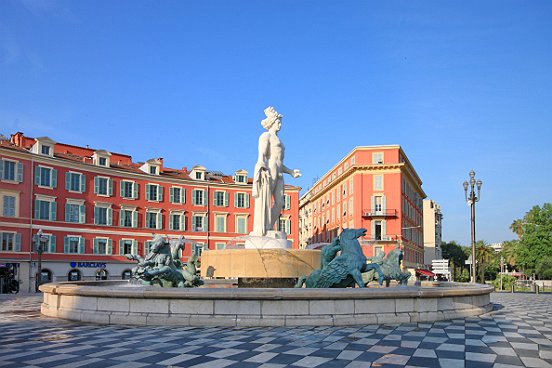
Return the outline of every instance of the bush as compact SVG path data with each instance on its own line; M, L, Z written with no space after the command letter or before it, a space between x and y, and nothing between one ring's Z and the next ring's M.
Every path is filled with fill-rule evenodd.
M501 290L511 290L511 286L516 283L517 280L516 277L507 275L502 275L502 283L503 289ZM496 290L500 290L500 275L498 275L498 276L492 283Z

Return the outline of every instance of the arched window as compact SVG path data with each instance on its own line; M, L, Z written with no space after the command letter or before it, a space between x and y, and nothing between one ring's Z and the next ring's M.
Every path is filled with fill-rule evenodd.
M42 269L40 275L41 280L40 281L41 284L48 283L52 282L52 272L48 269Z
M68 279L68 281L77 281L81 280L82 276L80 271L76 269L71 269L73 270L70 270L67 277Z
M97 269L95 276L96 280L107 280L108 278L108 274L107 270L103 269L99 269L98 271Z
M121 276L122 279L125 280L129 280L131 278L132 274L131 270L127 269L128 270L124 270Z

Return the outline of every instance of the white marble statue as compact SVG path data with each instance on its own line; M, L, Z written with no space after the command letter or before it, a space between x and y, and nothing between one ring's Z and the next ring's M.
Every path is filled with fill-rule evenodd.
M251 235L260 236L264 236L275 227L273 226L279 218L284 205L284 183L283 174L286 173L296 178L302 175L298 169L291 170L284 165L284 146L278 135L281 128L282 121L282 117L273 107L269 107L264 110L267 119L262 120L261 125L268 131L261 134L259 139L258 154L258 159L254 170L254 174L252 194L255 199L254 210L254 227Z

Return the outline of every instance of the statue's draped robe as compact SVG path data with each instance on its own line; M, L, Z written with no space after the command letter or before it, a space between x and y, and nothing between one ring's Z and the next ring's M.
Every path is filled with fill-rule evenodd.
M265 236L271 221L270 217L271 211L271 207L270 176L268 171L257 164L255 168L254 179L253 183L252 194L255 199L254 210L254 225L252 234L258 236Z

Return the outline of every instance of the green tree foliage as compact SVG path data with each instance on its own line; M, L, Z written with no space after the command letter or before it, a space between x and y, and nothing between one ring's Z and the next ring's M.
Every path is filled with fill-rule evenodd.
M478 241L476 244L476 250L475 248L477 264L476 262L477 275L479 275L480 283L485 283L485 274L486 266L491 264L491 263L496 256L496 252L483 241Z
M515 220L514 220L510 226L510 230L516 234L520 240L521 238L524 230L523 229L523 220L519 219Z
M523 231L520 241L520 245L516 252L516 263L524 269L526 273L536 272L539 277L545 276L537 273L537 264L541 261L552 256L552 204L546 202L543 207L535 206L522 218L523 226ZM539 268L543 273L546 269Z
M507 275L502 275L502 290L511 290L511 286L516 283L517 279L516 277ZM494 286L496 290L500 290L500 276L498 276L493 282L493 286Z
M535 271L537 275L538 275L540 279L552 279L552 257L547 257L537 262Z
M511 241L504 241L502 245L502 250L500 254L504 259L505 264L512 270L516 267L517 263L517 255L519 251L520 244L520 240L515 240Z
M447 259L450 260L450 265L452 269L452 274L453 280L463 282L460 279L463 270L466 268L465 261L467 257L464 251L464 247L458 244L454 241L449 242L443 242L441 245L442 255L443 259Z

